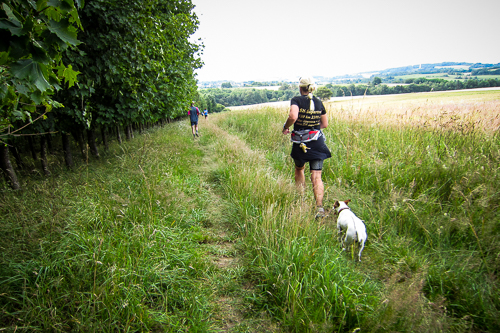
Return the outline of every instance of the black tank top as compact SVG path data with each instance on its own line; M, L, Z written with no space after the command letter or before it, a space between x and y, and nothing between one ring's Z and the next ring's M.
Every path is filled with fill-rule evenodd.
M309 111L310 105L310 98L306 95L302 95L300 96L296 96L291 99L291 105L297 105L299 108L299 115L297 120L294 125L294 130L299 130L309 128L320 129L320 121L321 115L326 114L326 111L321 101L317 97L313 96L314 105L315 105L314 111Z

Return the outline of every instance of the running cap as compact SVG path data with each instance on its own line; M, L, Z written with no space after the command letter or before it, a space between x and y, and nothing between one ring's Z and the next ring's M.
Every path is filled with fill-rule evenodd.
M308 92L313 92L317 87L315 83L313 78L309 76L305 76L307 77L301 77L299 83L299 87L306 88Z

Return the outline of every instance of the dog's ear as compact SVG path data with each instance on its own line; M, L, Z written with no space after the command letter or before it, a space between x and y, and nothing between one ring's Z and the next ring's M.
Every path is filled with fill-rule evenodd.
M338 208L340 206L339 201L335 201L333 205L334 208Z
M345 200L344 202L347 206L349 203L350 201L351 203L351 199L347 199L349 200Z

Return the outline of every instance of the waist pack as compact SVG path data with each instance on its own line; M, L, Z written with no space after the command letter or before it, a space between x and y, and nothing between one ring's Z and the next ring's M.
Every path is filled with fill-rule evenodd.
M309 129L304 129L306 130L292 131L291 136L291 142L299 144L318 140L321 134L321 130Z

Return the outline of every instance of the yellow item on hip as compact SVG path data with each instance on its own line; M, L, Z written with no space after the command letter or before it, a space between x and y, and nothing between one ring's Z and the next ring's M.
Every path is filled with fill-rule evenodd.
M307 147L304 143L301 143L300 146L304 152L305 153L307 153L307 150L312 148Z

